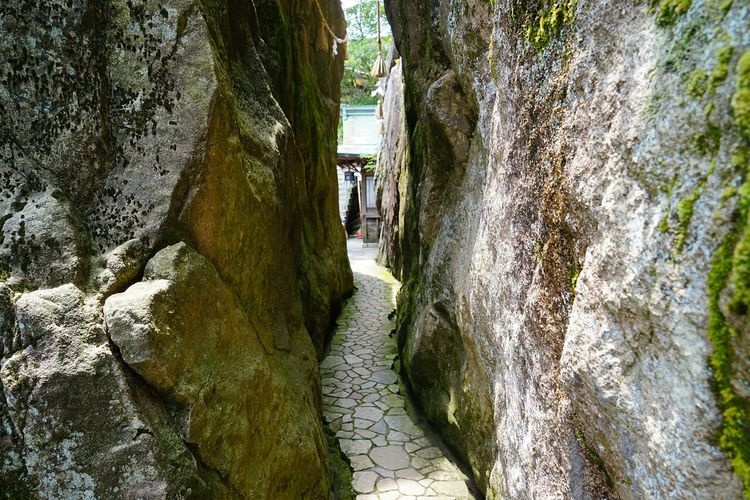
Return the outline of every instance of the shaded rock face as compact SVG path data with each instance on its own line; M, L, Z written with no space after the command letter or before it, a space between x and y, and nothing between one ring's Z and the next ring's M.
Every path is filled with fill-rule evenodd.
M396 64L390 71L383 107L384 111L384 136L381 143L381 149L379 153L376 174L377 202L382 221L383 235L379 242L379 258L382 264L387 265L395 277L401 277L401 256L400 251L403 240L401 230L404 226L405 204L400 201L405 199L408 182L408 172L406 166L408 147L404 106L403 72L401 64Z
M324 348L331 323L352 282L339 223L335 179L335 133L342 59L315 48L321 19L315 2L180 1L136 2L113 0L105 2L61 1L15 3L0 6L0 224L0 383L0 486L13 497L198 498L327 497L328 486L317 361ZM343 33L343 17L337 2L320 1L330 27Z
M503 2L434 0L429 2L389 1L385 3L403 65L405 130L392 112L384 150L399 157L382 160L384 214L387 221L381 241L381 259L402 275L398 325L404 372L427 414L469 466L487 498L656 498L668 496L737 498L748 485L747 297L746 246L748 144L747 97L750 87L750 10L746 3L661 3L653 6L616 2ZM394 71L390 88L399 87L400 75Z

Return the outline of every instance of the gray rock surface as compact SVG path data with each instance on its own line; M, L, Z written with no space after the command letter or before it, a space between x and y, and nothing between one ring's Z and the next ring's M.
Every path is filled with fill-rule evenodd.
M665 2L634 5L619 1L537 3L435 0L428 2L389 1L385 4L402 59L405 109L390 116L385 149L401 159L384 158L383 214L397 227L385 226L380 258L402 274L398 324L404 372L429 417L471 466L476 480L488 498L738 498L750 484L747 470L747 320L745 223L747 200L744 183L749 161L745 104L750 63L750 10L746 2ZM398 113L407 116L404 139Z
M405 199L408 182L407 158L406 154L408 147L405 115L404 110L403 70L400 60L390 71L383 107L384 111L384 132L377 164L376 180L378 207L382 222L383 236L379 242L379 257L397 278L401 277L401 248L404 239L402 233L404 226L405 204L400 201Z
M352 284L338 218L334 165L339 87L343 59L314 48L321 19L315 2L221 2L186 0L93 2L52 0L0 5L0 422L0 491L13 498L213 498L324 497L328 492L326 448L320 421L320 392L317 362L340 304ZM330 26L343 34L343 18L338 1L319 1Z

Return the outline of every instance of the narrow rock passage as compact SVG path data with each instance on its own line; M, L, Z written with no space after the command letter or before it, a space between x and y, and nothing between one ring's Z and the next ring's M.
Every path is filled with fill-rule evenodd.
M398 282L382 267L375 263L376 248L362 248L360 241L349 241L349 254L357 291L344 308L340 318L340 325L332 341L330 352L321 365L324 415L330 428L336 432L341 448L351 461L353 471L353 487L358 499L461 498L474 498L467 487L468 479L448 458L436 438L419 427L408 413L405 399L399 392L398 377L391 367L396 356L395 340L388 336L394 325L387 317L394 308Z

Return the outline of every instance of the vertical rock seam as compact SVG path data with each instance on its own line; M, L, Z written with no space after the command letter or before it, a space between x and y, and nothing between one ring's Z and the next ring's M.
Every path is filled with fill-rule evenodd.
M745 2L652 1L636 5L622 1L386 1L385 6L403 62L403 107L390 112L381 158L382 200L385 221L379 256L402 279L397 322L404 373L426 413L458 454L465 458L486 498L659 498L677 494L689 498L739 498L750 493L747 288L747 172L750 165L747 98L750 79L750 6ZM400 87L400 69L392 72L390 86Z
M320 22L316 1L146 0L51 0L42 2L4 2L0 7L0 222L0 491L8 498L326 498L329 493L318 364L343 299L351 293L352 277L338 220L335 151L342 58L314 48ZM343 15L338 1L318 0L329 25L343 32Z

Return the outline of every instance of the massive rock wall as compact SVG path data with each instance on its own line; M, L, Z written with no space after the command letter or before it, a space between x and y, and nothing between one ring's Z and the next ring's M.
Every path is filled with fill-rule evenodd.
M342 56L332 57L329 40L319 49L321 14L315 0L184 0L30 1L0 4L0 345L0 489L7 497L78 498L325 498L328 492L317 361L338 306L353 284L338 219L335 167L336 127ZM338 1L320 0L323 14L332 28L343 34L343 17Z
M635 2L590 0L546 2L432 0L425 2L391 0L385 5L403 61L405 137L388 130L382 155L384 216L396 227L385 225L380 253L405 280L399 299L399 339L404 371L426 413L468 464L487 498L737 498L750 489L747 322L748 203L750 60L750 8L746 2L680 1Z

